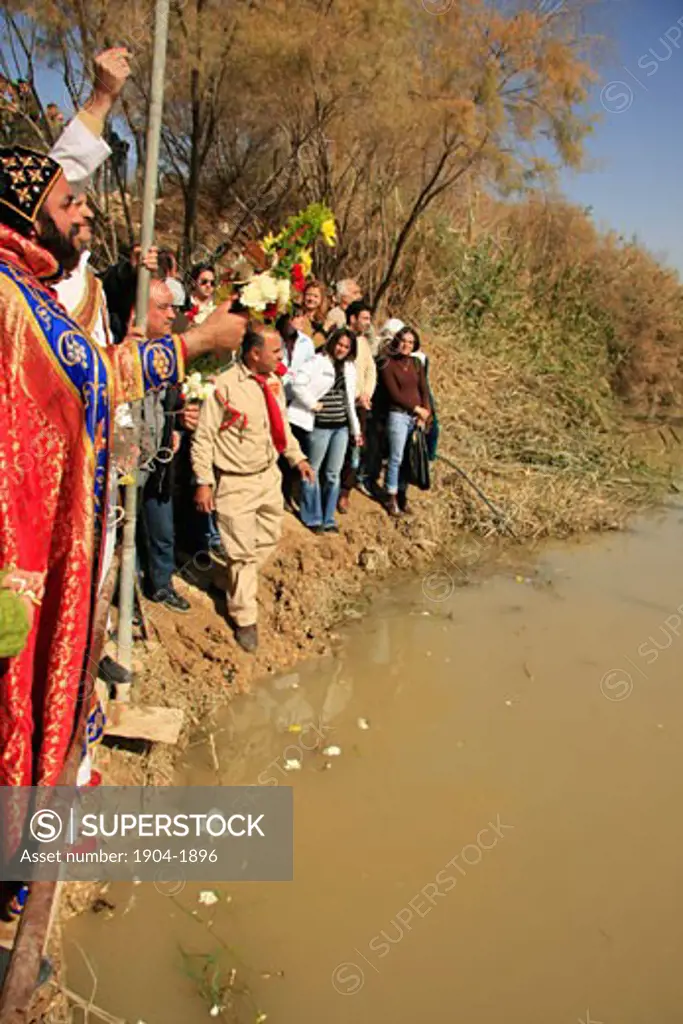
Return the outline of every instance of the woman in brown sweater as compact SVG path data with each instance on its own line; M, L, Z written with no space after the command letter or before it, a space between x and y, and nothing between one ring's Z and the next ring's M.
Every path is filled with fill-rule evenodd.
M423 364L412 356L420 347L419 336L414 329L406 326L395 335L381 367L381 380L387 395L389 406L387 429L388 434L389 454L385 482L388 501L387 508L390 515L397 516L407 510L407 484L401 473L406 444L415 426L423 430L431 415L431 406Z

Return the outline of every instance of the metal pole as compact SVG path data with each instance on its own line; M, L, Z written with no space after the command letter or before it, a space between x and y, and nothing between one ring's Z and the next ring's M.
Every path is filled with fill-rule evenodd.
M147 140L141 235L141 253L145 253L153 243L158 176L158 170L165 76L169 10L169 0L156 0L151 90ZM132 629L135 591L135 538L137 514L137 473L134 469L135 482L126 485L119 606L118 641L118 661L127 671L132 669ZM135 316L135 325L145 330L149 298L150 276L148 269L139 264Z

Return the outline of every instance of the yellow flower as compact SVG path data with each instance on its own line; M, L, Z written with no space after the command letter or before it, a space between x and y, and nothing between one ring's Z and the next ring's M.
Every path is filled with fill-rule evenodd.
M299 262L300 262L305 276L308 277L311 272L313 263L312 256L310 249L306 248L301 251Z
M261 244L266 252L267 253L276 247L278 240L278 238L270 232L263 240Z
M333 247L335 246L337 240L336 227L335 222L333 218L329 218L323 222L321 226L321 232L325 241L328 246Z

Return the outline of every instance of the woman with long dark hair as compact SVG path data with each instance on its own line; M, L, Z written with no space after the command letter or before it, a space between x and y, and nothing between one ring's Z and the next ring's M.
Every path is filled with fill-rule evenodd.
M402 472L403 461L407 443L414 429L425 429L432 414L431 406L424 368L421 362L412 356L420 347L419 335L415 329L405 325L395 336L389 346L380 371L382 384L386 392L388 404L387 432L389 453L385 481L387 500L387 510L391 516L398 516L407 511L407 483Z
M341 482L341 474L350 435L358 446L363 443L356 408L356 336L348 329L339 329L331 335L324 348L297 373L293 383L293 400L288 410L289 420L308 432L309 462L316 472L315 483L301 482L301 521L314 532L339 532L335 517Z

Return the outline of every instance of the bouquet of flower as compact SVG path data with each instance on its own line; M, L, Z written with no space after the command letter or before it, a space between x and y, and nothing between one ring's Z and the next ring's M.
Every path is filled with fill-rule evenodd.
M182 386L182 396L186 403L190 404L195 403L200 404L214 392L215 385L208 381L204 380L200 372L192 372L185 380Z
M269 234L259 242L251 243L246 249L245 255L254 268L254 272L242 289L240 296L241 303L252 311L256 317L266 320L274 320L279 314L289 311L292 300L292 293L302 293L312 269L312 247L319 238L332 248L336 243L336 225L332 212L324 204L312 204L299 214L290 218L278 235Z

